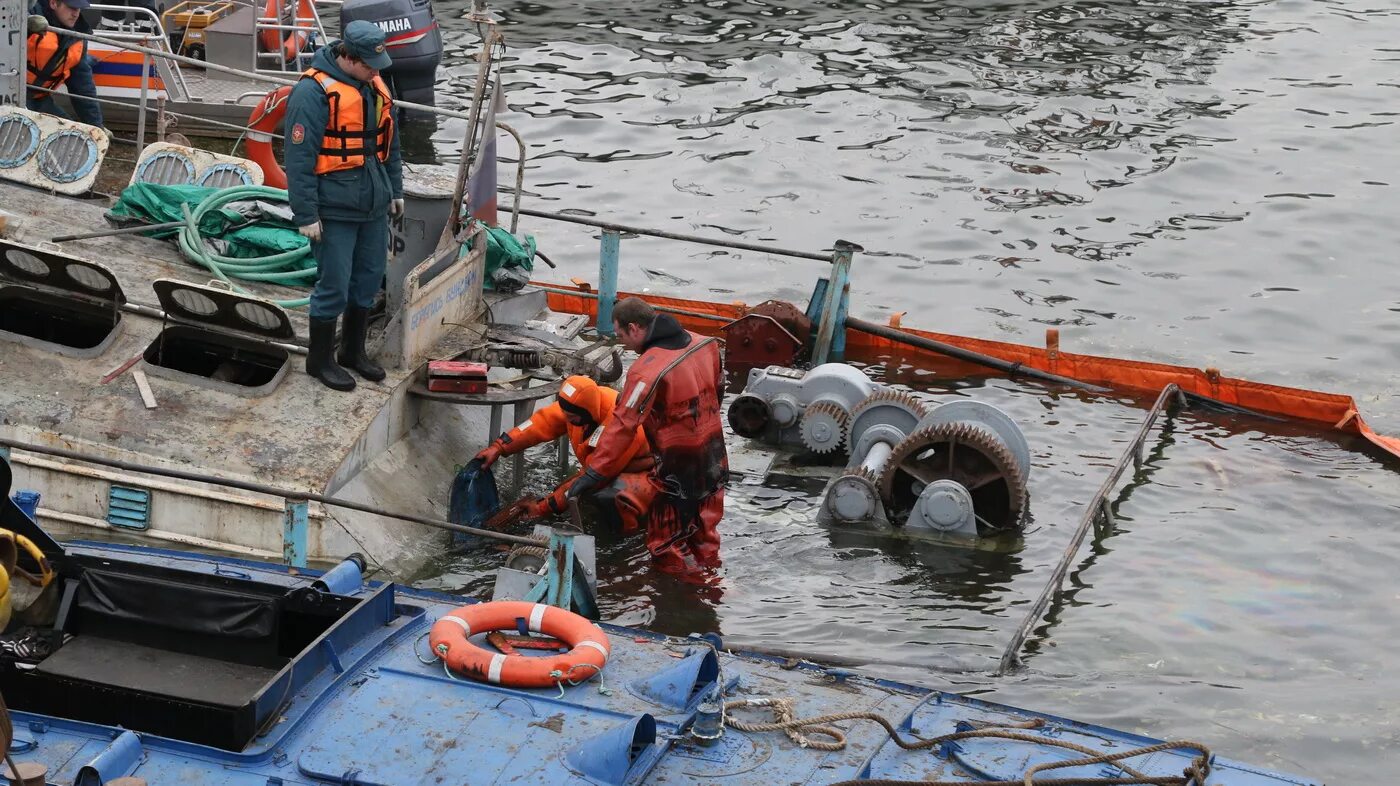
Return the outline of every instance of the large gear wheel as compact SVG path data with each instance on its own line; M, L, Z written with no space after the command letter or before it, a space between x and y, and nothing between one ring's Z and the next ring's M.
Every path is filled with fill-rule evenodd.
M858 452L859 440L863 433L873 425L891 425L905 435L914 431L917 425L927 414L927 406L922 400L907 392L889 388L882 388L866 398L853 408L847 421L846 443L853 452Z
M548 560L548 552L544 547L528 546L517 546L509 552L503 567L530 573L538 573Z
M1012 452L990 428L970 422L949 422L919 428L895 446L881 473L879 486L881 497L892 520L904 522L924 486L938 480L951 480L963 486L970 493L980 535L986 536L1019 530L1027 501L1025 473Z
M834 401L817 401L807 406L803 412L800 428L800 436L803 444L811 453L822 454L832 453L841 447L844 441L849 413L844 407Z

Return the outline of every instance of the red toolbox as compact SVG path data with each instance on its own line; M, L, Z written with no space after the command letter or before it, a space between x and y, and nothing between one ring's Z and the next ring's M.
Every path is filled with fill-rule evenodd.
M430 361L428 365L428 374L427 387L429 391L440 392L478 394L487 392L487 379L488 365L484 363L456 361Z

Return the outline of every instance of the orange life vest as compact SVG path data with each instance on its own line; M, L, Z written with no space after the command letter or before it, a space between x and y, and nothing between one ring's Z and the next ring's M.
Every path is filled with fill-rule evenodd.
M315 169L317 175L364 166L366 154L376 155L381 162L387 162L394 131L392 115L392 100L386 85L378 75L372 79L372 86L377 96L374 109L366 107L359 89L343 82L318 69L311 68L303 73L303 77L315 79L322 87L327 97L329 108L328 124L324 134Z
M61 36L51 30L40 34L30 34L27 40L27 83L45 91L29 91L32 98L41 99L50 95L48 91L64 83L83 55L84 48L80 40L70 36Z
M599 385L587 376L570 376L563 381L556 401L532 414L528 419L500 437L496 442L503 455L511 455L562 436L566 436L580 465L585 465L611 424L618 396L618 391ZM624 525L635 529L637 517L645 515L652 495L645 489L633 489L638 479L645 480L645 474L654 464L645 435L637 431L623 451L619 476L624 479L624 491L631 490L622 500L632 508L624 513ZM551 512L560 513L567 509L566 492L578 474L559 485L547 499ZM588 415L593 422L587 426L577 426L567 421L566 408Z

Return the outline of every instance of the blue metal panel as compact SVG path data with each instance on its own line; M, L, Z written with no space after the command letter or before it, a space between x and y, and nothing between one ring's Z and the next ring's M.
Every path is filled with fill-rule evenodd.
M713 649L705 649L693 653L669 668L635 680L628 685L628 689L638 696L676 710L685 710L697 704L714 687L719 676L718 659Z
M107 521L114 526L130 529L144 530L149 527L150 505L150 492L144 489L114 485L109 487Z
M130 731L123 731L112 741L110 745L81 768L75 781L75 786L100 786L110 780L129 774L142 757L143 748L139 737Z
M613 335L612 311L616 299L620 251L620 234L614 230L603 230L601 238L599 277L597 330L602 335L609 336Z
M287 500L284 518L283 537L283 557L286 564L294 567L303 568L307 566L308 503L304 500Z

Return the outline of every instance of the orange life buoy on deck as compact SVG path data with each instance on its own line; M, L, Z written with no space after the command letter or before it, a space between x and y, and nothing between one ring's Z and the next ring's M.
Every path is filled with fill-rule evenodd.
M515 687L533 688L552 687L561 682L582 682L601 671L610 653L610 643L602 629L582 616L558 607L522 601L494 601L461 607L440 618L431 628L429 640L432 651L454 671L474 679ZM543 633L558 639L571 647L568 653L537 657L492 653L470 642L471 635L498 630L517 629L517 620L524 620L529 631Z
M316 12L310 0L267 0L262 12L262 18L276 20L274 24L285 26L294 26L296 30L274 29L263 29L259 35L259 49L264 52L275 52L281 50L285 62L294 63L298 55L305 47L315 27Z
M264 175L264 184L271 187L286 189L288 184L285 172L275 157L272 146L272 136L281 124L285 115L287 99L292 90L292 86L281 86L265 95L250 115L245 143L248 157L262 168Z

